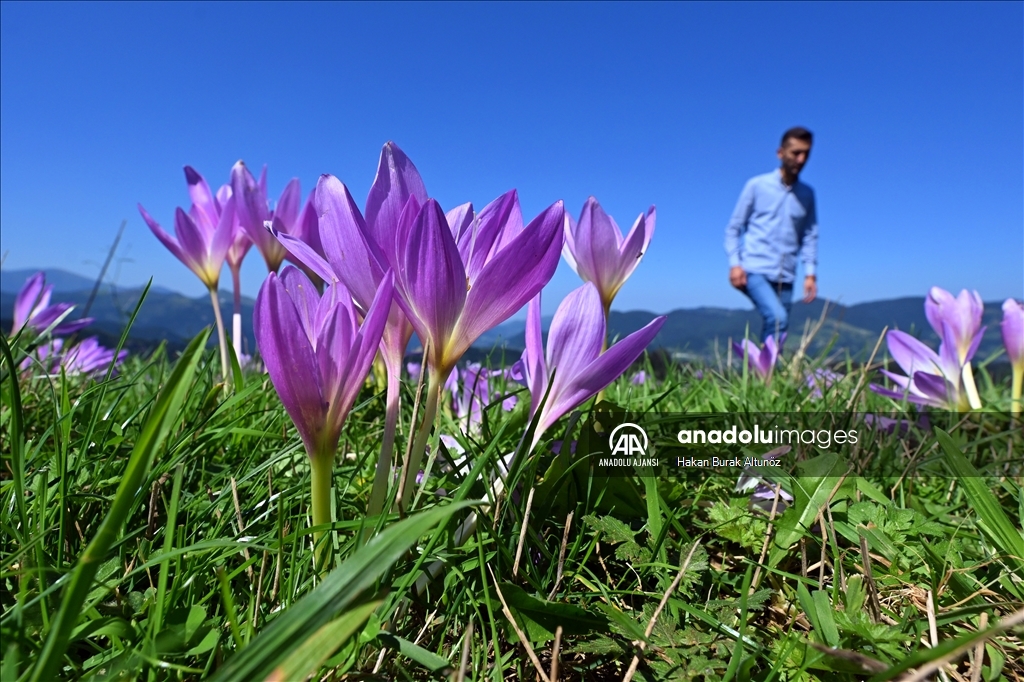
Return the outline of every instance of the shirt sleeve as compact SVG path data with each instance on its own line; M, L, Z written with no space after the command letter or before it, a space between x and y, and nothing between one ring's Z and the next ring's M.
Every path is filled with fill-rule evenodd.
M741 265L740 251L740 239L747 226L747 222L753 210L754 197L753 182L749 180L744 187L731 217L727 225L725 233L725 249L728 256L730 268Z
M818 224L816 212L816 198L812 193L811 197L810 208L806 217L807 225L804 235L800 253L806 276L816 276L817 257L818 249Z

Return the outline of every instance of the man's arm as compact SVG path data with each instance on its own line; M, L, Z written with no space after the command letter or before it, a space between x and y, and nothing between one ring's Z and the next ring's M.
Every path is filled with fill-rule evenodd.
M817 297L816 271L818 246L818 223L816 213L816 199L812 193L812 200L806 217L807 227L804 233L800 254L805 269L804 292L803 303L810 303Z
M731 285L737 288L742 288L746 286L746 273L741 266L740 249L740 238L746 228L747 222L753 210L754 195L752 182L748 181L744 187L725 231L725 249L728 257L730 269L729 277Z

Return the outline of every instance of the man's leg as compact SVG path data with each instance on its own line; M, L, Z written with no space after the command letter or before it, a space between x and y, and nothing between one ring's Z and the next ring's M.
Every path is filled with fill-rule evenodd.
M780 326L778 339L780 351L785 340L783 336L788 330L788 324L793 302L793 294L794 288L793 283L777 283L769 282L773 289L777 294L785 312L782 324Z
M752 273L747 273L747 285L744 292L752 300L763 319L763 325L761 337L762 343L770 336L775 335L777 340L788 328L789 309L792 303L792 285L781 285L772 283L763 275Z

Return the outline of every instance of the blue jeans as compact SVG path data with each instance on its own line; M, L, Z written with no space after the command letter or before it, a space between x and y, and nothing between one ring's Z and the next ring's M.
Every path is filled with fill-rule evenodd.
M753 273L747 273L747 285L743 291L752 301L763 318L763 326L761 336L762 343L770 336L774 334L781 347L781 336L787 331L793 296L793 283L772 282L765 275Z

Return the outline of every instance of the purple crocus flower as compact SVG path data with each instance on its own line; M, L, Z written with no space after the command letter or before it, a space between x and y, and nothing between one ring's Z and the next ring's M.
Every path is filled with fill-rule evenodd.
M639 370L631 377L630 382L633 385L644 385L648 378L647 373L643 370Z
M1007 354L1012 366L1011 411L1017 413L1021 411L1022 386L1024 386L1024 305L1010 297L1002 304L1003 318L1001 325L1002 338Z
M129 352L123 349L115 355L114 350L102 346L99 342L97 337L89 337L76 344L59 355L58 363L68 375L87 375L105 371L113 363L117 365L122 363Z
M478 363L470 363L463 371L453 370L452 377L458 377L461 384L461 392L457 384L451 387L455 415L462 424L463 432L467 433L471 430L478 429L482 422L484 409L500 396L492 392L490 382L493 372ZM517 396L512 395L502 398L502 410L511 411L517 403ZM501 376L500 372L494 376Z
M656 216L655 206L651 206L646 215L639 215L625 239L613 218L606 214L596 199L592 196L585 202L578 224L567 213L565 223L565 240L563 254L570 266L584 281L593 282L598 289L605 312L609 311L614 297L635 269L646 252L654 232Z
M981 324L984 307L980 295L975 291L962 290L957 297L938 287L932 287L925 301L925 311L927 319L944 344L949 344L960 367L966 396L970 407L980 409L981 405L970 362L982 339L985 329Z
M269 272L277 272L288 253L279 240L266 229L265 224L269 222L274 225L274 216L279 213L284 217L277 224L284 225L284 219L289 219L288 225L295 221L298 214L301 198L298 180L294 179L285 186L274 212L270 210L265 175L265 169L258 183L241 159L231 169L231 186L240 225L263 256Z
M45 272L39 271L28 278L15 299L11 337L26 327L37 333L45 331L60 320L52 330L53 335L65 335L79 331L93 322L93 318L84 318L73 321L62 321L74 307L71 303L50 304L53 285L45 285Z
M977 291L969 292L963 289L957 297L953 297L951 293L938 287L932 287L925 301L925 311L927 319L941 339L947 339L943 329L948 327L956 352L956 356L960 364L966 364L974 354L980 342L985 329L981 324L984 307L980 296Z
M280 276L271 272L258 293L254 315L254 327L257 343L273 385L301 437L312 464L312 501L314 526L330 522L331 473L343 424L371 367L385 325L393 294L391 275L385 277L360 326L349 292L340 283L331 283L321 297L310 280L299 269L288 266Z
M779 356L779 347L785 340L784 334L779 343L777 344L774 336L769 336L765 341L763 347L759 347L751 340L745 339L740 343L733 342L733 350L741 360L745 355L748 366L760 377L766 381L770 381Z
M90 375L105 371L113 361L115 365L121 364L127 355L128 350L121 350L116 357L114 351L100 345L96 337L90 337L65 349L63 339L56 338L36 349L35 358L47 374L53 375L58 374L62 369L67 376ZM27 369L34 363L30 356L24 360L20 366L22 370Z
M185 171L193 204L188 214L179 207L175 213L175 238L168 234L146 211L140 203L138 208L143 218L153 233L169 251L197 275L208 289L215 290L218 284L220 273L228 251L234 239L235 223L235 202L228 196L227 203L218 210L206 181L192 167L186 166Z
M376 175L365 206L365 220L344 184L331 175L322 175L317 185L315 202L319 219L319 251L315 242L281 233L276 234L288 247L291 254L326 282L341 281L351 292L357 306L364 312L372 300L386 271L391 268L383 249L394 250L397 239L398 222L403 208L411 196L421 203L427 200L426 190L417 169L397 145L389 141L382 150ZM400 409L400 385L402 360L413 329L401 307L393 303L380 347L388 378L385 431L368 510L371 515L378 513L382 508L390 474L392 454Z
M819 367L808 373L805 378L805 383L811 390L811 396L817 399L821 399L826 391L843 378L843 376L829 369Z
M542 342L540 295L530 301L527 314L526 347L522 357L524 372L531 396L531 417L540 412L531 450L536 446L545 431L564 415L604 389L624 372L641 355L665 322L665 316L659 316L639 330L627 336L602 353L606 326L600 294L594 284L588 282L568 295L555 312L549 332L546 353Z
M893 359L903 371L904 376L885 370L881 370L900 390L896 391L874 384L870 385L871 390L881 395L899 400L905 398L911 402L951 410L967 409L968 405L960 388L961 368L955 354L955 344L943 341L937 353L917 339L902 331L892 330L887 333L886 339L889 352ZM948 324L945 329L949 335Z
M227 342L217 294L220 273L229 249L232 245L237 228L235 195L221 194L225 199L223 204L214 196L204 178L188 165L184 169L192 203L189 213L180 208L176 208L175 221L176 238L169 236L139 203L138 208L143 218L156 237L182 262L193 271L208 288L215 316L220 349L222 378L229 382Z
M452 225L437 203L430 199L420 207L413 196L403 212L395 253L390 256L396 269L396 288L399 302L427 349L429 370L438 377L444 377L481 334L506 320L537 294L554 274L562 244L561 228L563 211L561 202L554 203L524 228L515 190L490 203L473 221L469 208L454 211L451 217L459 223Z

